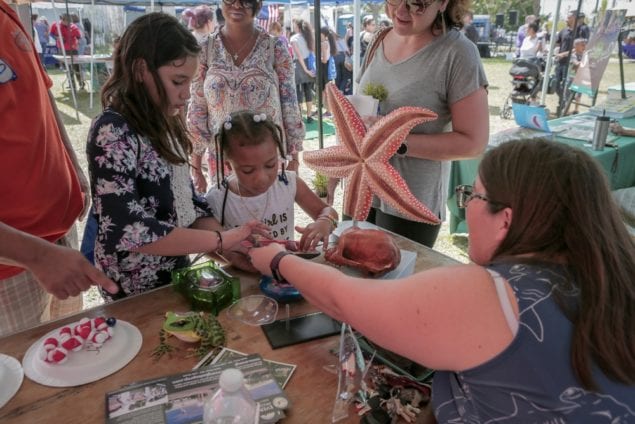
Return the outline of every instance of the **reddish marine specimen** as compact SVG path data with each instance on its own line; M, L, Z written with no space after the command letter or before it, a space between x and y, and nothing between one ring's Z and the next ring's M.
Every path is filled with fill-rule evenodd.
M365 220L369 212L373 195L382 199L395 209L404 217L413 221L439 224L439 218L414 196L401 176L389 161L399 148L409 133L416 125L436 119L436 113L426 109L415 107L402 107L391 112L377 121L367 130L362 119L353 106L332 82L326 85L330 110L333 114L338 138L341 144L315 151L308 151L303 154L304 163L310 168L325 175L337 178L346 178L343 209L344 213L359 221Z
M326 260L337 265L342 265L352 267L360 270L365 276L378 277L396 268L399 264L401 260L401 254L399 249L390 235L383 231L372 229L363 229L356 227L351 227L343 232L339 238L337 245L326 252L325 257Z

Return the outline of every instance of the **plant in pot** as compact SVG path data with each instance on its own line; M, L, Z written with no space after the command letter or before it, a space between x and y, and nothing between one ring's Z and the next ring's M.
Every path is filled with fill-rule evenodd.
M377 110L378 116L380 113L381 103L387 99L388 93L386 87L382 84L377 84L370 82L364 86L363 90L363 94L370 96L377 100L379 102L378 107L378 112Z
M322 174L316 172L312 182L315 193L321 198L327 198L327 193L328 177Z

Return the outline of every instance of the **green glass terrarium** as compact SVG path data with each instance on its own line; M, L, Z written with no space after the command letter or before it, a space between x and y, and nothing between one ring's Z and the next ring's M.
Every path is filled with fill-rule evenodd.
M189 300L193 310L209 312L218 315L220 311L232 304L240 298L240 280L236 277L232 276L223 270L213 261L207 262L172 271L172 283L175 290L185 296Z

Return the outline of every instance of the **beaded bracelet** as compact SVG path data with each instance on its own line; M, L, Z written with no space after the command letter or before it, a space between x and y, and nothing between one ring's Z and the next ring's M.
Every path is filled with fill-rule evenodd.
M216 233L217 239L217 248L215 251L216 254L222 255L223 251L223 239L220 231L216 230L214 230L215 235Z
M337 221L335 221L332 217L324 215L320 216L316 219L316 222L320 220L325 220L330 223L332 228L331 230L334 230L337 226Z

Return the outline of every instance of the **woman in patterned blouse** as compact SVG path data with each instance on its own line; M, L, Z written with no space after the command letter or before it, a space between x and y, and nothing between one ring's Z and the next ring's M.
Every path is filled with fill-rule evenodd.
M134 21L124 33L114 55L114 71L102 90L103 112L95 118L88 135L87 151L95 211L99 223L95 249L96 265L122 288L115 296L101 291L107 301L142 292L158 286L170 283L172 270L189 265L188 254L206 252L229 253L254 232L266 235L266 227L256 221L225 232L212 215L205 201L195 196L189 173L188 156L191 146L182 117L182 110L190 95L189 87L198 65L199 47L194 37L173 17L160 13L150 13Z
M207 183L201 167L203 153L209 148L209 165L211 180L215 180L215 153L212 141L221 124L230 113L242 110L260 111L273 118L274 122L284 129L286 155L292 158L287 169L298 170L298 154L302 149L305 130L297 103L293 62L288 50L282 41L268 34L266 30L255 26L254 20L262 6L262 0L223 0L220 6L226 23L218 28L201 44L200 66L191 88L192 96L187 115L188 128L194 138L192 159L194 184L198 192L203 193L207 190Z

